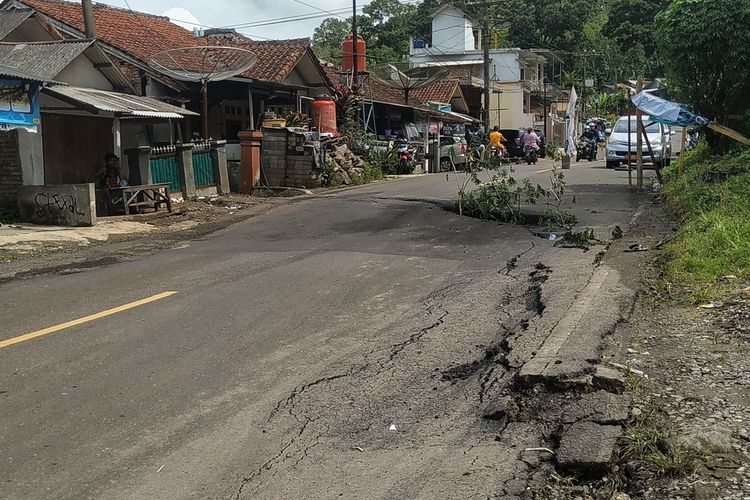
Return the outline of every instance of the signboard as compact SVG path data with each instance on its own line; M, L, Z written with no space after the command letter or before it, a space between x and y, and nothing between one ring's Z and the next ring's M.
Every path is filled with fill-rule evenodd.
M20 80L10 80L0 79L0 129L6 130L18 127L35 129L40 122L39 91L39 85L35 83L31 83Z

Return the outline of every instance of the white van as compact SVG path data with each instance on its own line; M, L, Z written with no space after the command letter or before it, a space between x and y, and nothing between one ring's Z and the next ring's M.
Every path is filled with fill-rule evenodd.
M649 115L643 115L642 119L647 137L652 147L656 163L661 167L667 166L671 163L672 150L671 137L672 133L669 127L659 123L651 121ZM610 132L606 146L606 160L607 168L618 168L622 162L627 162L628 149L628 117L624 116L619 118ZM637 130L636 116L630 116L630 146L631 162L635 162L636 158ZM647 144L643 141L643 156L644 162L652 162L649 154Z

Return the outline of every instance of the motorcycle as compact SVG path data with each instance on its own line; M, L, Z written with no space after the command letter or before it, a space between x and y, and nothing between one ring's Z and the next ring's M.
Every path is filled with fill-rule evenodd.
M538 148L534 148L533 146L527 145L524 148L524 159L528 165L536 164L538 155Z
M576 160L577 162L584 158L590 161L595 161L597 154L597 141L593 139L582 137L578 142L576 148Z
M413 173L416 166L416 148L410 145L408 141L404 140L399 140L396 145L399 161L398 174L409 174Z

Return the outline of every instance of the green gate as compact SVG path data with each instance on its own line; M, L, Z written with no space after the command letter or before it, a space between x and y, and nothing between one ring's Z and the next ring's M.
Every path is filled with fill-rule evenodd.
M214 172L212 160L212 156L210 151L203 152L193 152L193 166L195 183L196 187L201 187L210 186L215 184L214 176Z
M163 156L152 156L150 159L150 168L153 183L169 183L169 191L181 191L178 162L175 155L165 155Z

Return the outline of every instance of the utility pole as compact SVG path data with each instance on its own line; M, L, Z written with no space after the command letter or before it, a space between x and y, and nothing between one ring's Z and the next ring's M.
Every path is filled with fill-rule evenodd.
M86 38L95 39L96 35L95 23L93 13L92 0L82 0L82 11L84 22L84 30Z
M547 128L548 118L547 90L547 78L543 71L542 86L543 84L543 102L544 116L543 133L549 142L549 136Z
M357 20L357 11L356 0L352 0L353 9L352 24L352 56L353 60L352 71L353 71L352 78L352 87L357 86L358 82L358 43Z
M490 123L490 55L489 51L490 39L490 21L489 16L486 16L484 22L484 26L482 38L483 52L484 99L484 106L485 108L483 118L484 130L485 134L489 133Z
M586 63L587 61L586 56L586 52L584 49L583 63L583 75L582 98L582 109L581 118L585 123L586 101Z

